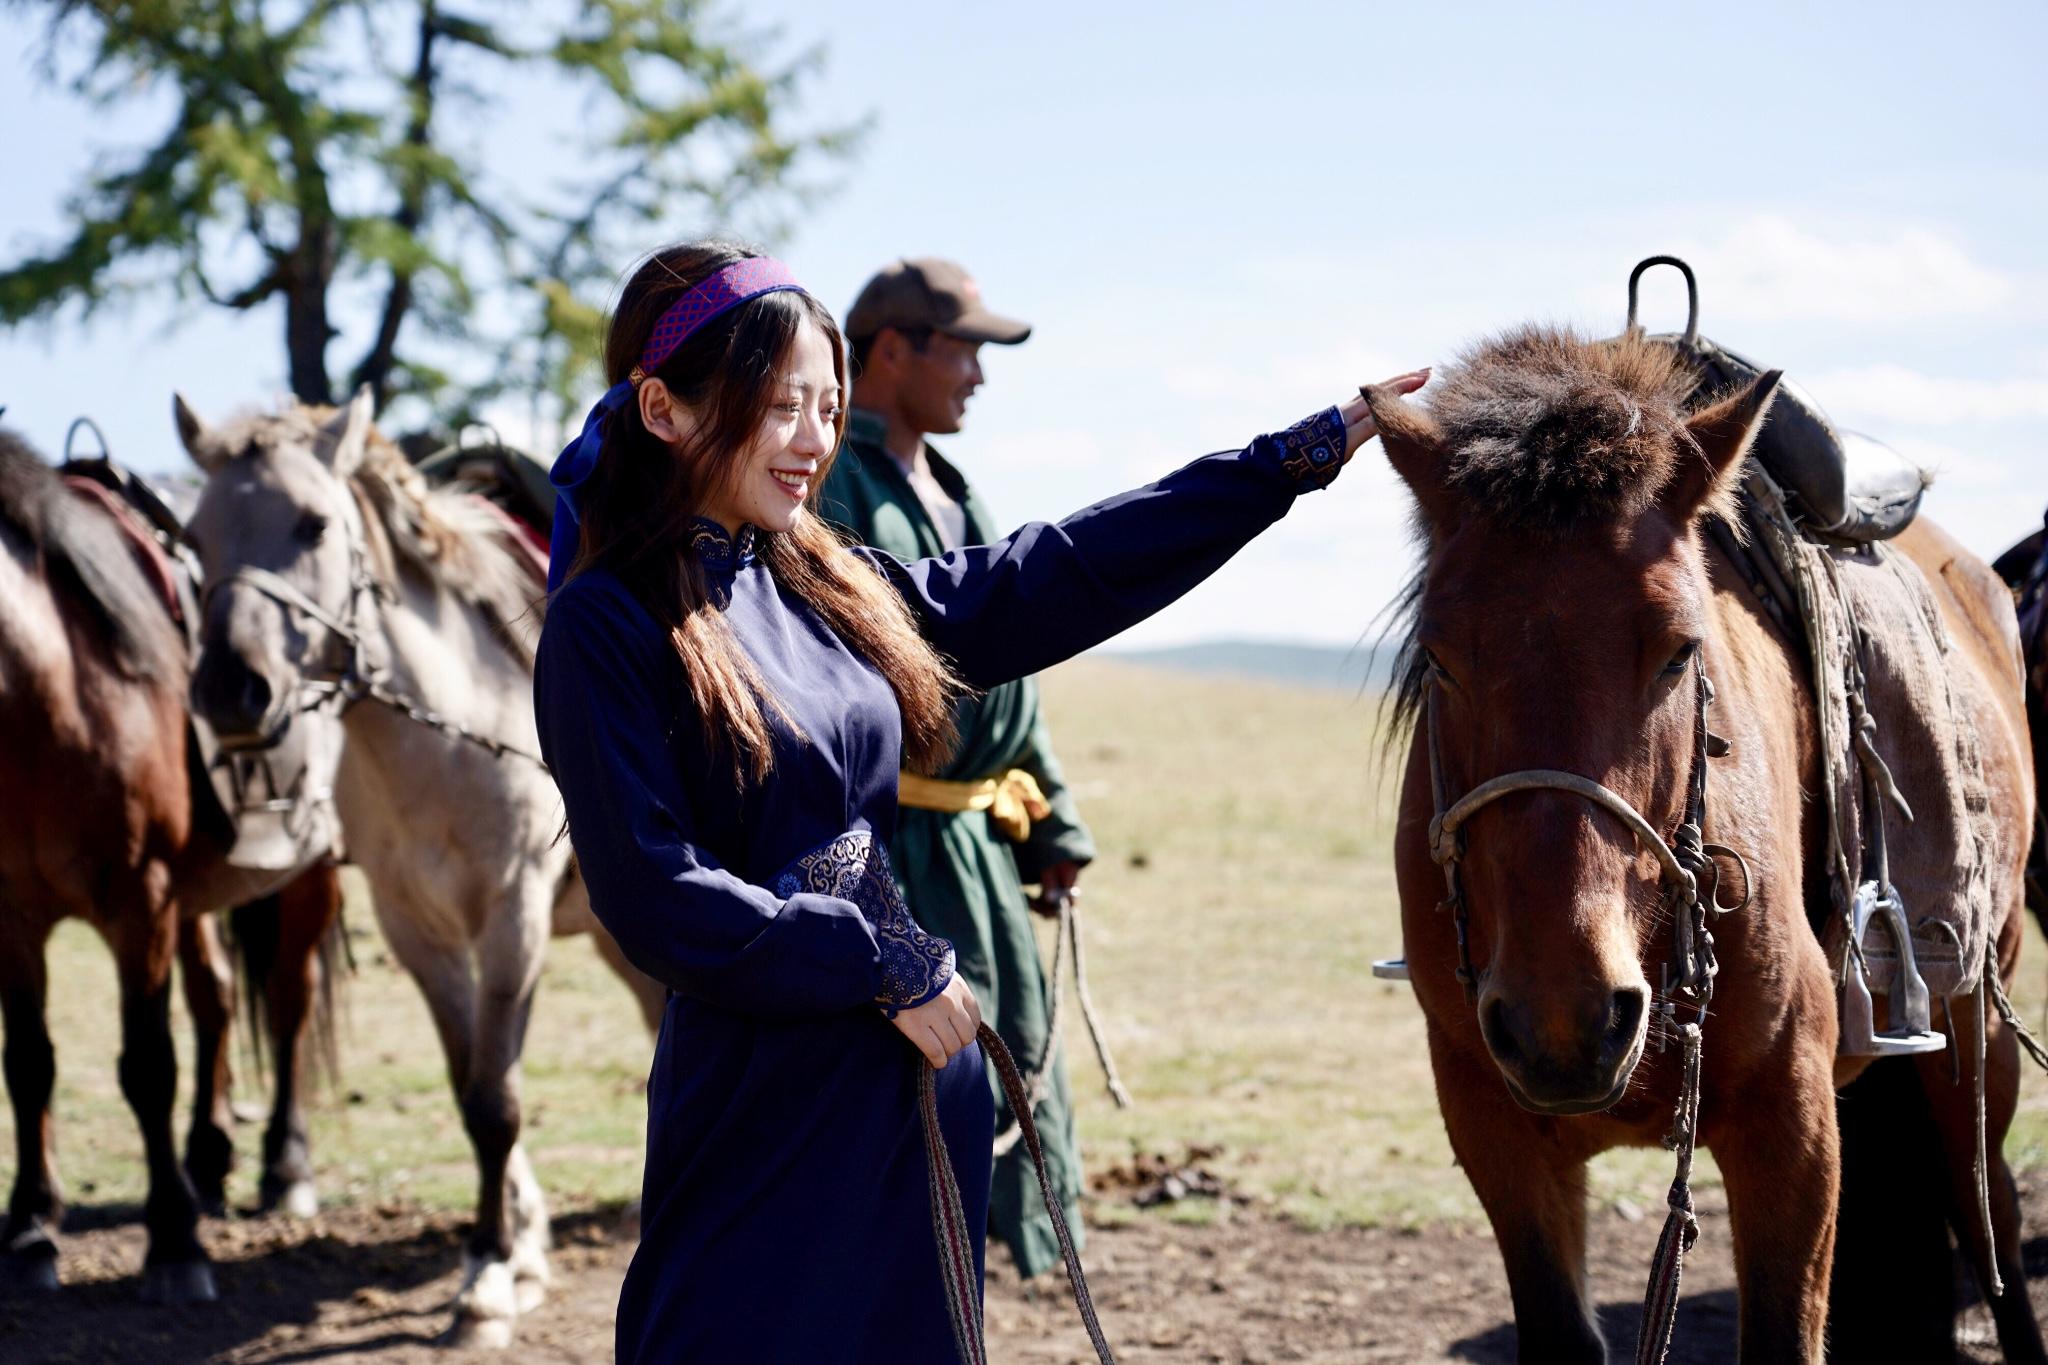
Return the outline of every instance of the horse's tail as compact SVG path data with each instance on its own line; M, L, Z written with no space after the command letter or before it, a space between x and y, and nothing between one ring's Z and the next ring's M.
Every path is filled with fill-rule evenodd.
M337 1004L343 970L349 966L337 871L329 864L306 871L280 891L234 908L228 915L226 936L241 986L241 1005L255 1071L262 1075L274 1061L268 1023L272 991L282 986L281 972L300 972L309 977L310 998L305 1001L305 1020L311 1031L302 1050L302 1083L310 1086L331 1083L339 1074Z

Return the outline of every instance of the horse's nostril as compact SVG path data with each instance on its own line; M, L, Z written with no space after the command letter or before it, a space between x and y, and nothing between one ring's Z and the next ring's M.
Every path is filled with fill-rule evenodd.
M238 656L230 652L209 651L202 655L194 676L191 692L194 709L222 733L249 733L260 727L272 704L273 690L269 680L261 671L250 667Z
M1497 1060L1505 1064L1511 1064L1522 1056L1523 1052L1515 1037L1506 1001L1500 996L1482 1002L1480 1013L1480 1025L1484 1039Z
M242 686L242 708L245 715L252 718L259 718L268 713L273 691L266 677L254 670L245 670Z
M1604 1051L1616 1055L1626 1051L1633 1044L1647 1007L1647 992L1638 986L1614 992L1609 1009L1609 1022L1603 1039Z

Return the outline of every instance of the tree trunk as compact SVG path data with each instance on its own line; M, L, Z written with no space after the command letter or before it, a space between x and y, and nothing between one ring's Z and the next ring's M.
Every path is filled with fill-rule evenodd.
M325 361L326 346L337 333L329 321L327 296L334 266L336 229L330 224L307 224L289 268L284 292L286 303L286 343L289 362L289 381L292 393L300 402L332 405L334 396Z
M398 334L414 300L413 272L394 268L378 330L370 348L351 376L351 386L370 385L376 406L380 412L389 395L390 381L396 362L395 348ZM424 0L421 5L416 62L409 84L412 111L405 138L407 146L421 150L430 146L430 127L434 107L435 83L434 47L440 24L436 0ZM425 218L427 191L426 174L415 167L402 178L399 202L392 216L393 224L410 237L418 234Z

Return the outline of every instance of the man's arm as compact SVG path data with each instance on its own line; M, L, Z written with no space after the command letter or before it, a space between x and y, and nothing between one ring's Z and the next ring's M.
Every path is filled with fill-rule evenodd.
M1047 817L1033 822L1028 839L1014 848L1020 879L1028 883L1045 881L1049 873L1070 888L1073 875L1051 869L1070 864L1074 873L1095 859L1096 848L1054 754L1042 710L1035 708L1029 739L1015 766L1033 775L1052 810Z

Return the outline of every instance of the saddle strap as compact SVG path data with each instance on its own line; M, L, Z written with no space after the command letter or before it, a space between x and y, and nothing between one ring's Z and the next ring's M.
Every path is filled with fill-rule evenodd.
M936 1071L919 1061L919 1104L924 1130L935 1239L938 1246L954 1334L964 1365L986 1365L987 1358L980 1301L972 1254L973 1231L969 1226L940 1126L936 1101ZM977 1039L1017 1117L1064 1260L1077 1309L1101 1365L1114 1365L1114 1356L1100 1325L1065 1215L1052 1185L1026 1083L1011 1053L991 1026L982 1024Z

